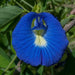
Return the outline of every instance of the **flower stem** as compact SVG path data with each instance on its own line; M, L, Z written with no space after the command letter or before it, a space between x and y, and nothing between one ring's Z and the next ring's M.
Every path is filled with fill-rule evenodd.
M29 10L25 9L20 3L15 0L14 1L15 3L22 8L24 9L22 10L29 12Z
M51 75L54 75L53 66L51 66Z
M27 2L23 0L21 0L22 2L32 8L33 8L33 6Z
M6 73L7 71L13 63L17 57L16 54L14 57L5 70Z

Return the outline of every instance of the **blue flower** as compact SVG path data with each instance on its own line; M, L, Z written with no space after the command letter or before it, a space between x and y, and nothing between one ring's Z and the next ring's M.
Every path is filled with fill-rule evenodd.
M49 13L45 13L47 12L40 13L38 14L34 12L31 12L23 16L15 28L12 34L12 44L14 48L16 51L17 57L21 60L22 60L28 64L31 64L33 66L43 65L46 66L50 66L54 64L58 63L58 61L62 58L62 54L63 55L66 48L68 44L68 41L66 37L65 32L62 27L58 20L52 15ZM34 20L34 25L33 23Z

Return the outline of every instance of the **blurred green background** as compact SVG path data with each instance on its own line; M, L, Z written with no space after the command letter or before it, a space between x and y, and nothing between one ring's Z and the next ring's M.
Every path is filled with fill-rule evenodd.
M18 22L22 16L31 11L40 13L41 12L48 12L54 15L60 22L63 27L64 27L64 25L68 23L75 18L75 0L0 0L0 75L75 75L75 26L69 30L66 34L69 41L69 43L68 47L65 52L63 57L62 58L58 63L58 64L53 65L49 67L42 66L34 67L30 65L28 65L25 63L21 61L16 57L16 53L14 49L13 50L12 41L12 32Z

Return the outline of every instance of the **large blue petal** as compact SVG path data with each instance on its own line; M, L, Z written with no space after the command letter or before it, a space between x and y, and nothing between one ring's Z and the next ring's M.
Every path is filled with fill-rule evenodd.
M35 38L34 33L33 33L31 28L32 20L39 14L33 13L35 12L31 12L23 16L19 22L16 26L12 34L12 44L14 48L16 51L16 53L19 59L22 60L27 63L33 65L37 66L37 65L41 64L41 57L40 59L41 55L40 57L41 54L39 48L36 48L34 44Z
M23 16L15 28L12 34L12 42L13 46L16 51L16 53L19 59L24 61L25 62L34 66L42 65L49 66L58 62L61 58L68 44L68 41L66 37L65 32L61 26L61 25L57 19L52 15L48 13L44 13L46 12L38 14L33 12L31 12ZM43 37L46 41L47 42L47 46L45 47L40 47L35 45L34 43L36 38L34 33L33 32L31 28L31 26L33 19L37 17L38 16L42 17L46 24L48 28L46 32Z
M40 14L42 15L45 22L48 27L48 28L44 36L45 40L46 38L47 44L47 49L49 56L50 54L52 58L48 58L51 59L52 59L48 65L50 65L58 62L61 58L68 44L68 41L66 37L65 32L62 27L58 20L52 15L48 13L43 12L43 13ZM51 64L51 62L52 62L52 63Z

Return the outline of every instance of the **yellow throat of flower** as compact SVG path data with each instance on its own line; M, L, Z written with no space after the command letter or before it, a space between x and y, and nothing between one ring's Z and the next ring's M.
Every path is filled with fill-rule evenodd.
M36 32L39 34L35 34L36 40L35 38L35 42L34 42L36 46L45 47L46 47L47 43L45 39L44 39L42 35L39 35L43 32L41 31Z

